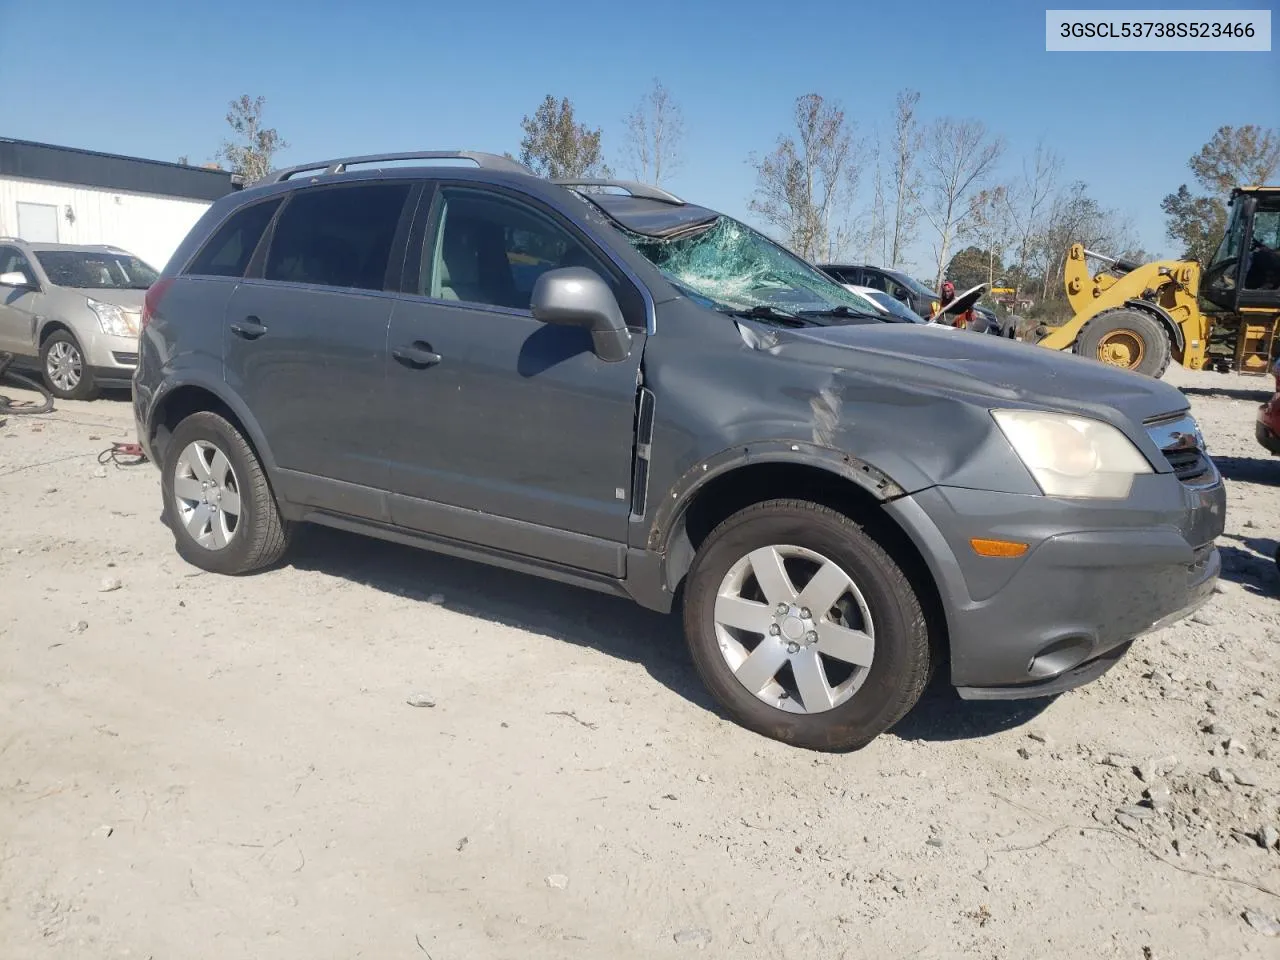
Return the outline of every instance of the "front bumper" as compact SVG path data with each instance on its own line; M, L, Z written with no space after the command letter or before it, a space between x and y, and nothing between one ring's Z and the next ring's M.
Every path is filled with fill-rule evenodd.
M1256 423L1255 434L1259 443L1273 455L1280 456L1280 393L1278 393L1260 407Z
M138 363L138 339L133 336L114 336L98 332L88 337L83 345L86 359L96 381L99 385L111 387L128 387Z
M1223 531L1226 493L1215 470L1212 483L1201 487L1185 486L1169 473L1137 478L1132 496L1124 502L1086 502L935 487L886 505L922 551L939 589L949 632L952 682L965 697L993 699L1052 695L1093 680L1108 668L1134 638L1185 617L1210 598L1222 564L1213 540ZM1017 559L979 557L968 545L973 536L1028 542L1029 552Z

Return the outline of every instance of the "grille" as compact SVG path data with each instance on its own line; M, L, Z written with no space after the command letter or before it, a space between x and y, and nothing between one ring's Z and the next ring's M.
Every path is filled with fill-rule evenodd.
M1148 433L1159 448L1178 479L1185 484L1193 485L1213 475L1211 462L1205 451L1203 438L1196 422L1189 414L1147 423Z
M1185 483L1196 481L1209 473L1209 465L1207 457L1200 451L1195 449L1181 449L1173 448L1162 451L1178 479Z

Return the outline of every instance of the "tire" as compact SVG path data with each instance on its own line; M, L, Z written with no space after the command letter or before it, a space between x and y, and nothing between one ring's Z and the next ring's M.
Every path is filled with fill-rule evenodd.
M95 398L99 391L80 344L71 331L60 329L52 333L42 344L40 352L41 371L44 383L54 397L66 400L90 400Z
M932 674L932 653L922 605L906 575L883 548L849 517L824 506L801 500L773 500L747 507L721 523L700 546L685 585L683 623L691 654L703 682L732 718L748 729L792 745L815 750L842 751L861 748L899 721L919 700ZM777 589L763 590L752 557L768 559L770 547L784 558L783 569L797 598L784 617L774 602L761 602ZM853 585L823 612L797 610L806 597L811 571L822 568L826 584L836 583L841 572ZM830 655L857 648L860 655L847 661ZM724 620L748 621L757 630L739 629ZM832 593L831 587L809 592L809 598ZM870 664L850 665L867 658L864 646L870 642ZM813 664L818 664L822 683L815 688ZM748 676L758 666L759 684Z
M1168 334L1160 322L1146 313L1136 309L1120 309L1104 312L1093 318L1085 326L1078 337L1075 353L1156 378L1162 377L1172 359L1172 349Z
M256 455L240 432L224 418L211 412L198 412L181 421L168 440L161 470L165 521L174 534L178 553L189 563L204 570L229 575L246 574L275 564L286 552L291 531L290 524L282 518L269 483Z

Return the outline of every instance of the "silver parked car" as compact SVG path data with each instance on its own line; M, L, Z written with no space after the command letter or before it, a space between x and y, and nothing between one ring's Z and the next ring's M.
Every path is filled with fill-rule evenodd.
M45 383L54 396L64 399L92 399L101 387L128 387L136 364L139 321L145 291L157 278L157 271L131 254L116 247L24 242L10 237L0 239L0 352L12 353L20 364L39 364Z

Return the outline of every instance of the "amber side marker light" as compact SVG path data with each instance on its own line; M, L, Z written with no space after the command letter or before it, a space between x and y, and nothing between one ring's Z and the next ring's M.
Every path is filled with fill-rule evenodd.
M969 541L972 548L979 556L1001 558L1014 558L1023 556L1028 551L1028 545L1024 543L991 539L974 538Z

